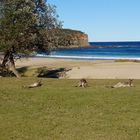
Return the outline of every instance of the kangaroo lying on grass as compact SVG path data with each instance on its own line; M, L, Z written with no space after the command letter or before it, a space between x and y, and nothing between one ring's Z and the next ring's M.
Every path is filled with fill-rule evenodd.
M22 87L26 88L33 88L42 86L44 84L40 81L36 82L32 84L25 86Z
M85 88L88 87L88 83L86 79L82 79L78 82L78 86L75 87L81 87Z
M119 82L113 86L111 86L111 88L115 88L126 87L134 87L133 82L132 84L133 80L134 79L128 79L128 81L124 82Z

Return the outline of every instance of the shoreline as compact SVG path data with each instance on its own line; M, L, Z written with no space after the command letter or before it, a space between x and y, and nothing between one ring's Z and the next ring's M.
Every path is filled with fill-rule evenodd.
M46 58L59 59L63 59L78 60L129 60L127 61L131 60L134 61L132 60L136 61L134 60L138 61L136 60L140 61L140 57L104 57L90 56L66 56L52 55L46 55L40 54L42 55L38 54L35 58Z
M140 63L134 62L115 62L115 60L83 60L65 59L46 58L24 58L26 59L17 60L16 63L16 67L20 68L21 67L28 67L33 68L42 67L46 67L51 69L64 68L72 69L66 72L66 77L64 78L71 79L79 79L83 78L90 79L129 79L140 79L140 73L139 71L140 67Z

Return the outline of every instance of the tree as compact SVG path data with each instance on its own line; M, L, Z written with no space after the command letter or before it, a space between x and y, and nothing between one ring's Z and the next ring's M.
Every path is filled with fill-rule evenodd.
M14 74L18 77L19 77L19 75L15 68L14 58L14 54L15 55L19 53L26 54L28 55L31 52L35 50L42 49L41 43L42 39L41 30L45 29L49 29L50 30L56 28L60 28L62 23L58 21L58 16L56 13L56 7L47 3L46 0L2 0L0 4L0 12L1 10L0 17L0 50L5 52L4 57L4 58L1 65L2 70L7 69L8 65L8 69L12 70Z

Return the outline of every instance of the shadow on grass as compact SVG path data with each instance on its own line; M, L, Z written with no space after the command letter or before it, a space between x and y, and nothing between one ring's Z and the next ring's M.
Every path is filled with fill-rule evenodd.
M12 72L7 69L2 67L2 65L0 65L0 77L15 77L15 76Z
M17 70L20 74L24 73L28 71L28 67L20 67L22 68L17 68Z
M50 70L46 69L41 69L40 68L38 77L42 77L51 78L55 78L66 77L66 72L72 69L61 68L57 68L59 69L54 69Z
M18 70L18 72L22 75L20 76L31 77L38 77L51 78L55 78L66 77L66 72L72 69L63 68L51 69L46 68L48 67L43 67L39 68L29 69L29 67L23 67L21 68L16 69Z

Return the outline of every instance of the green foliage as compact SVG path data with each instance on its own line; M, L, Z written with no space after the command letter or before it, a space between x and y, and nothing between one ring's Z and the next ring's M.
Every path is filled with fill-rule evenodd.
M1 46L6 50L8 49L8 50L13 46L18 51L23 51L21 50L27 51L25 50L32 46L32 41L36 41L33 39L35 38L34 35L33 26L34 26L36 22L36 18L33 12L35 9L34 3L32 1L28 1L10 0L12 1L7 1L4 5L4 7L3 12L4 16L1 20L1 28L0 37L2 44Z
M18 140L76 140L74 139L81 140L140 140L140 91L140 80L133 81L136 87L130 88L120 88L116 89L106 88L105 85L112 85L118 82L118 80L88 80L90 87L82 89L75 86L79 80L63 80L53 79L23 78L19 79L13 78L2 78L0 81L0 140L12 140L10 139ZM23 85L28 85L38 80L42 80L43 86L38 88L30 89L22 88Z
M20 74L21 75L23 76L21 77L46 77L46 76L48 72L50 70L45 67L34 68L26 67L21 67L23 68L19 68L18 71Z
M43 29L48 29L57 28L61 27L61 23L57 19L58 17L56 13L55 6L52 6L48 4L46 4L45 0L6 0L1 4L2 6L0 16L1 14L0 23L0 41L1 39L0 46L0 50L4 50L5 51L9 50L14 47L15 52L19 53L20 52L25 53L29 53L30 51L37 50L39 46L41 49L41 45L39 45L40 34L40 30Z
M135 62L140 63L140 60L136 60L126 59L116 59L115 62Z
M48 50L50 51L58 48L68 48L73 46L76 47L87 46L88 44L88 36L83 32L75 30L67 29L62 29L56 28L54 29L50 29L40 30L40 42L41 46L42 46L40 50L41 50L41 49L45 51ZM83 37L85 38L81 38L81 36Z

